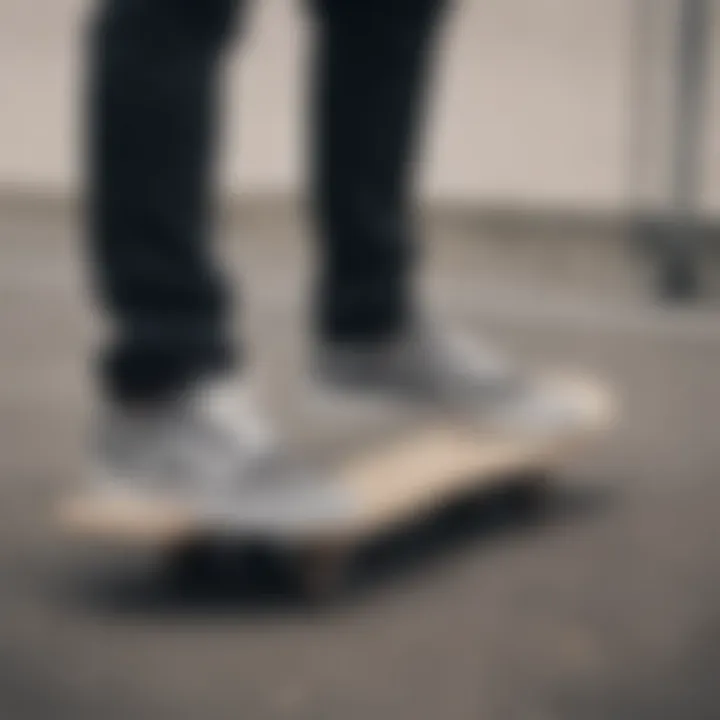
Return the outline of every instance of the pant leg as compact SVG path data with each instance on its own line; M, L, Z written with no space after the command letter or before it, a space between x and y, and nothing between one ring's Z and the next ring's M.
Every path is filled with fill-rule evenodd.
M339 341L382 338L397 332L411 312L414 249L412 219L412 183L436 33L445 0L315 0L317 41L314 135L314 176L317 222L321 243L318 313L319 333L327 339Z
M90 54L88 185L91 251L100 298L113 324L116 335L103 360L103 373L110 393L121 398L145 398L170 392L203 374L217 370L233 361L226 330L228 305L221 279L211 260L208 240L211 199L212 155L222 56L240 0L102 0L92 31Z

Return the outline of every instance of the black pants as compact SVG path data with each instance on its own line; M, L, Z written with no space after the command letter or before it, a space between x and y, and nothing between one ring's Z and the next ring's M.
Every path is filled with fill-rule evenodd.
M228 338L228 294L210 253L213 157L224 51L240 19L242 0L103 0L92 34L90 98L89 201L92 249L100 295L117 332L102 364L109 391L120 398L143 398L170 392L201 376L228 368L238 357ZM311 148L314 207L322 260L316 301L318 331L327 341L370 340L397 333L409 313L412 258L410 192L429 60L442 0L311 0L316 36L314 117Z

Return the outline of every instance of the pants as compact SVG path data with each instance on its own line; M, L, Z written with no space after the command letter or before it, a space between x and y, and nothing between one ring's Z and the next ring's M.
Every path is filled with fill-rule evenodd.
M224 52L242 16L243 0L103 0L93 26L90 49L88 187L91 250L99 296L115 327L115 335L102 360L104 381L111 395L121 399L143 399L170 393L204 376L225 370L243 358L228 338L228 292L210 251L213 162ZM313 206L321 260L316 301L317 333L327 341L371 341L397 334L410 313L413 252L410 204L413 162L416 156L431 52L443 0L311 0L316 42L311 151Z

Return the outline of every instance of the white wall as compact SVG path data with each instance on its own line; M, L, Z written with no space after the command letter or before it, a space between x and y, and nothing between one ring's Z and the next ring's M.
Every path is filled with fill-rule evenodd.
M475 201L585 206L595 208L616 207L626 193L631 102L629 84L631 0L463 0L451 24L443 55L438 108L425 175L426 192L437 197ZM66 191L76 186L78 32L90 0L0 0L0 184ZM303 73L306 35L299 1L261 0L254 11L242 59L233 69L225 161L227 181L233 191L294 190L301 181L302 124L298 121L303 95ZM720 162L708 163L708 202L720 208ZM714 137L711 161L720 155L720 142Z

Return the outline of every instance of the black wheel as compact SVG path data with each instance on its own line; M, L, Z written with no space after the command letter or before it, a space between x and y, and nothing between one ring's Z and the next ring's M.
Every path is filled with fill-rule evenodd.
M293 586L300 597L311 605L324 606L340 599L348 588L351 572L351 549L344 545L318 545L301 549L290 553L287 560Z
M547 506L550 497L553 484L553 476L546 470L538 470L525 473L514 479L510 487L509 497L513 510L522 521L537 519L542 515Z
M184 590L200 590L216 583L228 571L229 555L229 549L209 539L198 538L171 549L165 559L165 566L167 578L173 587Z

